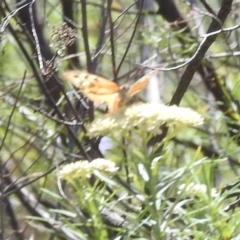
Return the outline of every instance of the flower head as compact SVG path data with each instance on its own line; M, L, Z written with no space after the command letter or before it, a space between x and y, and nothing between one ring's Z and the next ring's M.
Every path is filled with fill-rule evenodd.
M113 132L121 130L122 133L132 130L137 127L155 135L160 133L159 129L161 125L165 123L170 124L172 123L177 124L181 124L195 126L199 125L203 123L203 119L200 114L188 108L173 106L168 106L160 104L140 103L142 104L134 104L129 107L121 109L117 112L105 117L99 118L92 122L88 127L88 135L91 136L107 135Z
M86 160L76 162L68 164L62 167L62 168L59 173L60 177L67 180L70 180L78 178L87 179L85 178L90 178L94 171L97 170L102 172L106 172L111 173L115 172L119 169L115 165L115 163L111 161L106 159L99 158L90 162Z
M91 166L93 170L97 170L99 171L112 173L118 171L118 167L116 167L115 163L109 160L101 158L97 158L99 159L96 159L91 162L90 161L90 166Z

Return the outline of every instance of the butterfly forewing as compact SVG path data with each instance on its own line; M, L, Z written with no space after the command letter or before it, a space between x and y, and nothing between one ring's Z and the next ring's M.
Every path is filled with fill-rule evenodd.
M122 106L122 101L119 95L120 88L117 84L101 77L88 73L77 70L68 70L70 71L65 71L63 75L69 81L76 87L80 89L84 95L90 99L90 100L99 104L105 104L108 106L108 110L110 111L114 111L118 109Z
M128 93L130 98L131 97L132 97L141 91L148 85L149 81L149 79L159 70L154 70L152 71L146 75L141 78L133 84L130 87Z
M109 94L119 92L119 86L115 83L113 82L98 76L88 73L77 70L68 70L70 71L65 71L63 74L65 78L69 81L76 87L80 89L83 93L87 95L88 93L99 94Z

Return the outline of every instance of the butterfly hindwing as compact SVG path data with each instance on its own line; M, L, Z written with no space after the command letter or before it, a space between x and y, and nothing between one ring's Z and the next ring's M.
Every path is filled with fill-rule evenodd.
M120 98L118 93L115 93L106 95L102 95L90 93L86 96L92 101L99 104L106 104L110 112L114 111L122 107L122 103L121 98Z
M149 81L149 79L159 70L154 70L152 71L146 75L141 78L133 84L130 87L128 93L129 93L129 97L132 97L141 91L148 85Z

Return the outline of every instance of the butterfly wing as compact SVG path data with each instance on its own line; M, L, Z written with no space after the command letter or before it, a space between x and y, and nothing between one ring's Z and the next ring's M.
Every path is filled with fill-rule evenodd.
M63 74L65 78L69 81L76 87L80 89L84 95L92 101L97 103L100 104L105 104L108 106L108 110L110 111L114 111L118 109L122 106L122 102L120 97L119 94L119 86L115 83L101 77L88 73L77 70L68 70L70 71L65 71Z
M122 107L123 104L121 99L119 95L119 93L107 94L108 95L102 94L102 95L90 93L86 95L90 100L99 104L106 104L108 107L108 111L111 112L115 111Z
M158 70L154 70L152 71L138 80L138 81L131 85L128 92L129 97L132 97L144 89L148 84L149 83L149 79L155 74L156 74Z
M119 86L115 83L111 81L93 74L88 73L77 70L68 70L70 71L65 71L63 74L66 79L71 82L74 86L78 88L88 97L87 94L91 93L92 94L110 94L119 92Z

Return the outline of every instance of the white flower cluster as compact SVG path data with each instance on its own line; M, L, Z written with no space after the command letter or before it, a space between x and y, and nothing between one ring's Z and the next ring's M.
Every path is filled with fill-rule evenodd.
M92 122L88 127L88 135L91 136L107 135L115 131L121 130L121 132L132 130L137 127L155 135L160 133L159 127L164 123L168 123L181 124L195 126L203 124L203 119L201 115L194 111L188 108L173 106L168 106L160 104L140 103L142 104L134 104L129 107L120 110L110 115L105 117L99 118Z
M199 184L192 183L188 184L183 184L179 186L179 190L178 192L179 196L184 190L187 194L188 193L191 195L197 195L201 193L207 193L207 189L208 190L206 185L202 184ZM217 191L214 187L212 190L211 188L211 195L212 197L216 197L217 193Z
M60 178L67 179L65 180L70 180L78 178L87 179L85 178L90 178L94 171L95 170L97 170L103 172L113 173L117 171L118 171L118 167L116 167L115 163L111 161L106 159L99 158L90 162L86 160L76 162L68 164L62 167L60 171L59 172Z

